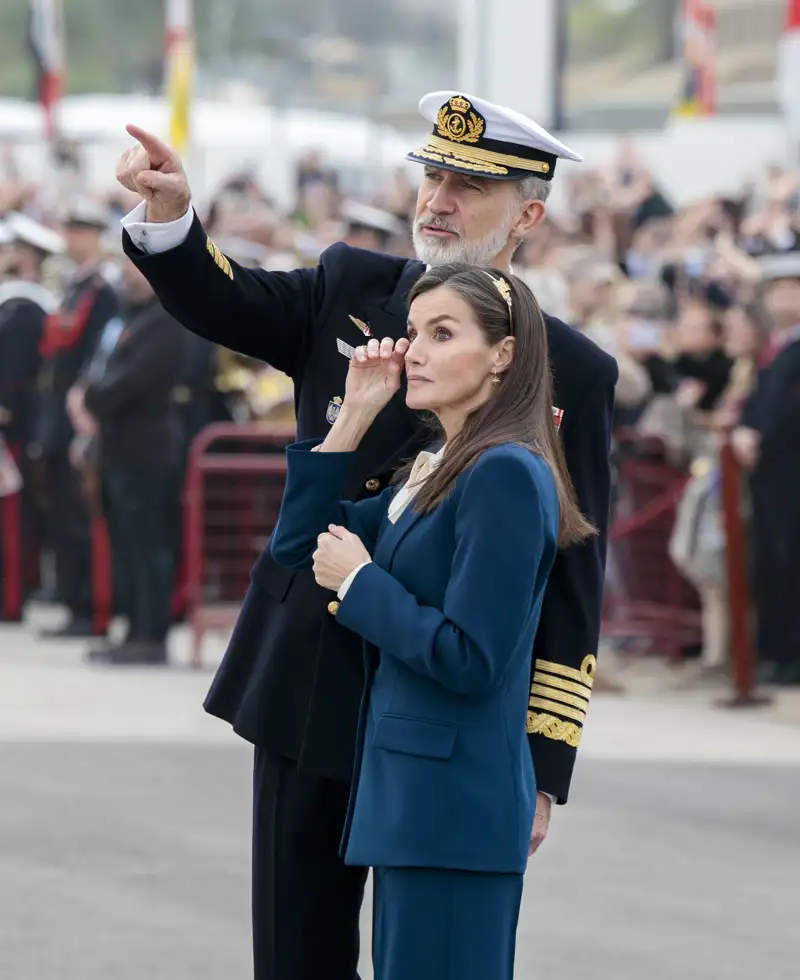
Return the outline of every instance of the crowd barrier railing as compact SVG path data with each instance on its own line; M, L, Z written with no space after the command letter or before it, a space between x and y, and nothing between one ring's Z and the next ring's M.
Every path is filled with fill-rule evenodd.
M285 447L295 438L295 425L216 423L199 432L190 449L184 495L185 585L186 607L192 635L191 666L198 669L201 664L203 638L208 630L228 630L233 626L250 580L250 569L264 547L277 521L286 475Z

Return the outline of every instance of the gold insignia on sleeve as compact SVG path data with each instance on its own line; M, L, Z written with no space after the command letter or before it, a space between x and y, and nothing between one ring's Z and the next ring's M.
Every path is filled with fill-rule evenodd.
M530 711L527 716L526 730L528 735L541 735L556 741L562 741L574 748L578 748L583 730L577 725L571 722L563 720L552 715L543 713L537 713Z
M529 708L540 711L528 711L527 734L541 734L547 738L565 742L577 748L591 697L597 658L589 654L583 661L579 669L540 659L536 659Z
M232 268L229 261L214 242L208 236L207 241L207 249L217 266L232 280L234 277Z

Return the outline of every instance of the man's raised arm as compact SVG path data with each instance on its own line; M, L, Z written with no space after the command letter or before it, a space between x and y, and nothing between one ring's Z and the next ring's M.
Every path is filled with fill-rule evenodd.
M188 180L180 157L157 137L131 124L126 129L138 143L121 156L116 173L117 179L125 188L142 196L142 202L122 220L124 251L151 283L163 307L185 327L199 335L238 352L261 359L290 376L299 375L309 351L317 312L323 302L324 278L322 267L272 273L259 269L247 269L225 256L206 234L192 206Z

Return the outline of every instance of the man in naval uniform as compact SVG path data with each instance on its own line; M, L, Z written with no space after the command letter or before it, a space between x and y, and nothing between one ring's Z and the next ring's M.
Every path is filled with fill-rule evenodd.
M47 316L55 312L59 304L54 294L41 283L45 259L64 250L63 239L58 233L21 213L10 213L0 225L0 242L3 254L0 260L0 418L0 432L21 473L23 483L20 493L9 497L0 508L0 620L20 621L29 585L37 578L35 566L29 576L25 572L38 557L36 545L36 503L30 451L34 437L38 403L37 380L41 364L40 345Z
M118 313L118 302L114 289L104 278L102 270L102 237L106 227L105 214L91 201L78 201L64 221L66 250L73 267L61 308L47 319L41 347L43 362L40 378L40 409L37 430L37 446L43 460L59 597L68 610L69 618L62 626L41 631L47 638L75 638L93 636L93 613L90 516L79 475L70 462L69 450L75 434L67 410L67 395L94 353L107 322Z
M760 258L764 304L774 324L754 390L745 407L741 426L733 433L733 444L741 462L751 471L754 595L758 621L759 674L763 682L783 686L800 686L800 607L795 598L800 577L800 360L800 250Z
M125 250L152 283L164 307L191 331L269 363L295 380L298 439L324 436L343 399L348 362L342 351L365 342L365 337L406 336L406 295L428 265L457 260L509 269L514 249L541 220L558 158L581 158L532 121L511 110L456 92L437 92L423 98L420 111L434 126L425 145L408 156L424 168L413 228L416 262L336 244L325 251L317 267L285 273L248 270L229 260L207 236L192 207L185 173L177 155L149 133L128 127L139 143L120 158L117 179L146 199L123 220ZM358 975L359 917L367 870L343 865L338 852L350 788L358 710L363 684L361 640L338 625L336 597L317 586L311 573L282 569L272 561L267 546L253 568L251 585L228 649L205 703L207 711L230 722L236 732L255 745L253 856L253 927L256 978L265 980L353 980ZM565 803L593 681L600 623L610 479L609 462L610 423L617 372L614 360L561 321L546 318L567 462L584 512L601 531L595 540L561 554L549 582L533 657L528 731L539 790L532 848L546 835L552 800ZM350 499L369 498L382 490L400 462L414 457L431 439L427 428L406 406L402 390L379 417L359 448L347 490Z

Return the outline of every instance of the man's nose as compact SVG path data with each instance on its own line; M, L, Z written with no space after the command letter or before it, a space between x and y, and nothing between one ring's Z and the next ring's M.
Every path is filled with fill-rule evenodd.
M437 185L435 190L428 203L428 207L431 212L438 215L447 214L452 214L455 209L455 200L448 187L446 182L444 181Z

